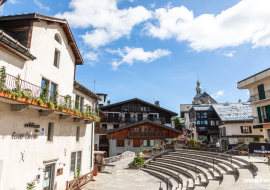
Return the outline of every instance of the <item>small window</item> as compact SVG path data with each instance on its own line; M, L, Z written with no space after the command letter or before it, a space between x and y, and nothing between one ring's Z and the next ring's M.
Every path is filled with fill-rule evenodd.
M102 124L102 128L103 126L106 130L107 128L107 124Z
M59 34L55 34L54 40L55 39L60 45L61 43L61 42Z
M79 168L80 167L81 169L81 156L82 152L80 151L78 152L77 153L77 168Z
M117 146L115 147L125 147L124 142L124 140L117 140Z
M53 135L54 127L54 123L49 123L48 128L48 132L47 141L53 141Z
M144 140L143 142L143 146L146 147L151 147L155 146L155 141L153 140Z
M50 98L53 102L54 101L56 89L57 87L57 85L53 83L51 83L51 85L50 92L51 90L50 94Z
M76 132L76 141L79 141L80 135L80 127L78 125Z
M76 156L76 152L72 152L74 153L71 153L71 161L70 172L75 173L75 166Z
M80 106L80 111L83 112L84 99L85 98L81 97Z
M60 55L60 51L56 49L55 48L54 61L54 65L55 67L59 67Z
M119 124L115 124L113 125L114 129L117 128L119 128Z

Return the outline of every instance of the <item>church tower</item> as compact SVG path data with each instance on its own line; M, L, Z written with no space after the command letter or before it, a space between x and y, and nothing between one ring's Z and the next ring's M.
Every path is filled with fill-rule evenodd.
M218 103L215 100L204 91L204 93L202 93L202 89L201 85L200 87L201 83L199 80L199 78L197 82L196 94L194 98L194 101L192 101L193 106L194 105L209 104Z

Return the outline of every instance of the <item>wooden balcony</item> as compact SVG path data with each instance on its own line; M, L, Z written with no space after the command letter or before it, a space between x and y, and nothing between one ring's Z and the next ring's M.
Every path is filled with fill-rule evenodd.
M165 138L166 136L166 132L160 131L149 131L145 132L137 131L129 131L128 134L128 138Z
M104 127L95 127L95 134L106 134L106 128Z
M150 107L133 106L121 106L121 112L145 112L149 113L150 111Z
M157 118L141 117L106 117L108 118L103 118L102 117L101 122L106 122L123 123L135 123L140 121L149 120L156 122L154 123L165 124L166 122L166 118Z

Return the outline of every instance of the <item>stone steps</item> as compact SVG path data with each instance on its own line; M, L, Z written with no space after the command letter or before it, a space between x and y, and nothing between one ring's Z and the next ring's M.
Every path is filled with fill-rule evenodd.
M239 176L229 175L223 175L223 179L221 183L216 189L217 190L222 190L227 189L225 188L234 184L236 180L236 176L237 177Z
M217 181L211 180L213 181L209 181L209 183L207 187L206 186L205 190L211 190L215 189L219 186L220 182L218 181Z

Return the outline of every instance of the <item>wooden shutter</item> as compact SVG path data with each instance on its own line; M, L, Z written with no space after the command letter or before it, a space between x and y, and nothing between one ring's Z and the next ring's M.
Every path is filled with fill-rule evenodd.
M117 140L117 147L125 147L124 144L124 140Z
M262 85L258 85L259 101L260 100L265 99L265 93L264 88L264 84L260 84Z
M239 126L241 127L241 133L243 133L243 126Z
M252 129L250 125L249 128L249 133L252 133Z
M270 120L270 105L267 105L267 110L268 116L267 114L268 117L269 122Z
M133 147L140 147L140 139L133 139Z
M260 124L261 122L262 124L262 120L260 107L257 107L258 116Z

